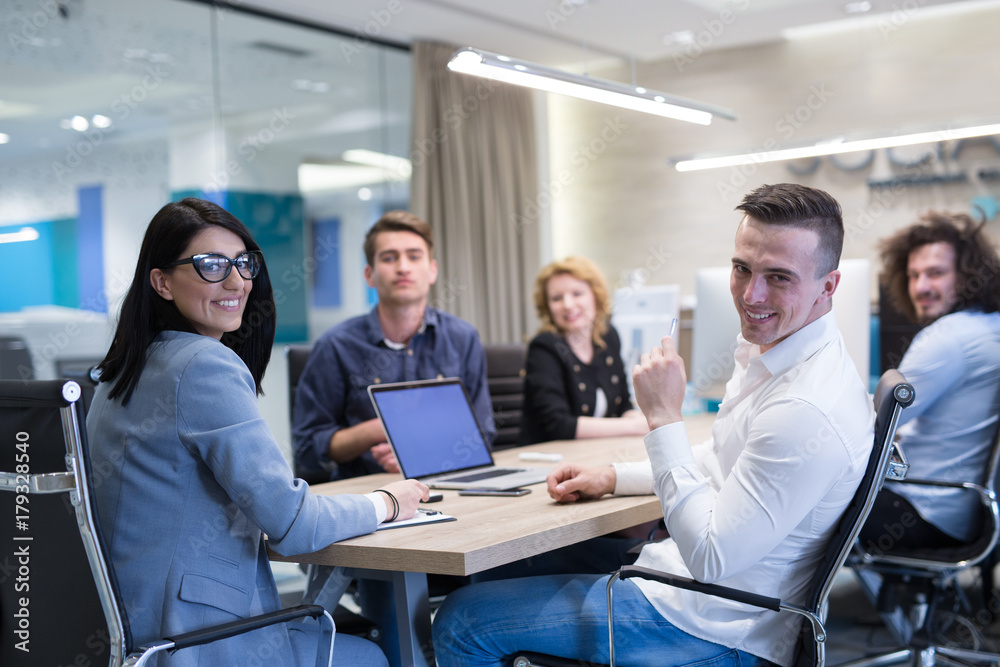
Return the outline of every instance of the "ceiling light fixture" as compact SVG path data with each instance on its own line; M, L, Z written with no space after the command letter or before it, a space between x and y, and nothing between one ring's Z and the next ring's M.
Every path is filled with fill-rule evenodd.
M0 144L5 144L9 142L10 141L10 137L9 135L4 133L0 133Z
M903 135L846 141L842 138L794 148L752 152L711 157L674 160L676 170L683 172L745 165L846 153L851 152L963 139L1000 134L1000 123L953 129L944 129Z
M365 149L350 149L342 152L341 159L348 162L381 168L394 174L405 180L412 175L412 165L409 159Z
M734 112L729 109L614 81L582 76L473 48L467 47L455 52L447 65L450 70L549 92L567 95L591 101L704 125L710 124L714 115L735 121Z
M39 233L34 227L22 227L21 229L15 232L8 232L0 233L0 244L7 243L33 241L39 238Z

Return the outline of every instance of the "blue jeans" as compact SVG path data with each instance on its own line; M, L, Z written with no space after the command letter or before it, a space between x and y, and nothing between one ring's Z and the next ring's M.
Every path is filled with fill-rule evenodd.
M379 647L375 644L359 637L337 633L334 640L332 663L333 667L388 667L387 659ZM319 639L318 625L314 621L310 623L288 623L289 636L295 656L294 664L300 667L312 667L316 662L316 652Z
M638 543L638 539L599 537L530 558L517 561L471 576L473 582L503 580L532 576L577 573L606 573L617 569L623 564L634 562L636 555L627 553L628 549ZM394 594L393 583L386 581L360 579L358 583L359 601L364 615L378 624L383 632L379 643L392 667L403 667L396 638L399 631L393 604Z
M438 612L433 625L433 639L438 667L502 667L505 658L519 651L533 651L573 659L603 663L609 662L606 591L608 575L557 575L473 584L450 594ZM634 583L626 580L614 584L614 602L616 662L621 666L655 665L659 667L765 667L772 664L751 654L690 636L663 619Z

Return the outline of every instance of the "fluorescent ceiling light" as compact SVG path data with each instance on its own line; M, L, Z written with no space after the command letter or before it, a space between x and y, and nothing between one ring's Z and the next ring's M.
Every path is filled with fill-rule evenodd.
M13 232L0 233L0 244L7 243L33 241L39 239L39 233L34 227L22 227L19 231Z
M409 178L412 173L412 165L409 159L365 149L351 149L342 153L341 159L348 162L381 168L395 174L401 179Z
M946 129L895 136L847 141L842 139L817 143L813 145L792 148L727 155L715 157L695 158L675 161L675 169L682 172L796 159L853 152L962 139L1000 134L1000 124L991 124L955 129Z
M448 63L448 68L453 71L487 78L499 81L643 112L705 125L710 125L713 115L735 120L734 112L729 109L618 82L578 75L469 47L457 50Z
M401 176L398 172L379 167L355 164L324 164L311 162L299 164L298 169L299 190L304 193L322 192L348 189L352 190L361 187L408 180L409 176Z
M907 2L898 7L893 3L892 12L872 13L864 13L843 19L813 24L801 25L783 29L780 34L786 41L805 40L833 35L847 31L851 32L870 28L883 29L886 25L896 27L915 19L919 20L938 19L945 17L992 8L1000 4L997 0L970 0L962 2L950 2L938 5L924 6L922 2ZM864 3L849 3L848 7Z

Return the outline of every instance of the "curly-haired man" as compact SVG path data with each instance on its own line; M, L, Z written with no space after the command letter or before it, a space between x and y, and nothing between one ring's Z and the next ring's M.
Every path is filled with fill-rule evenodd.
M914 321L928 325L913 339L898 368L915 388L916 400L902 415L898 435L910 464L909 477L949 481L980 481L996 431L1000 397L1000 259L982 227L968 215L928 212L913 224L880 243L884 271L881 278L896 306ZM884 550L899 546L951 546L974 539L979 523L976 495L960 489L889 482L879 496L861 537L869 547Z

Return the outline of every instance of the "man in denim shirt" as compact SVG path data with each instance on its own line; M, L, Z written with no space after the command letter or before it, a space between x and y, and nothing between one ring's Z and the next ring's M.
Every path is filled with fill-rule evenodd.
M298 385L293 424L296 462L304 469L329 471L331 480L384 472L400 472L366 390L372 384L451 377L461 378L471 398L477 418L491 443L495 432L486 377L485 356L476 330L470 323L427 305L427 296L437 277L431 227L409 212L393 211L387 213L367 232L364 247L367 263L364 274L367 284L378 291L378 304L366 315L355 317L333 327L317 340Z
M331 480L400 470L367 393L368 385L449 377L461 377L489 444L496 435L486 377L485 355L476 330L470 323L427 305L428 294L437 277L437 264L433 257L433 233L428 223L405 211L389 211L368 232L363 246L367 262L364 273L367 284L378 292L378 303L368 314L351 318L331 328L317 340L298 384L293 423L296 464L305 469L328 471ZM383 629L381 645L392 665L399 665L392 587L388 582L361 580L358 586L362 611ZM332 612L349 582L341 568L311 567L305 602L321 604Z

